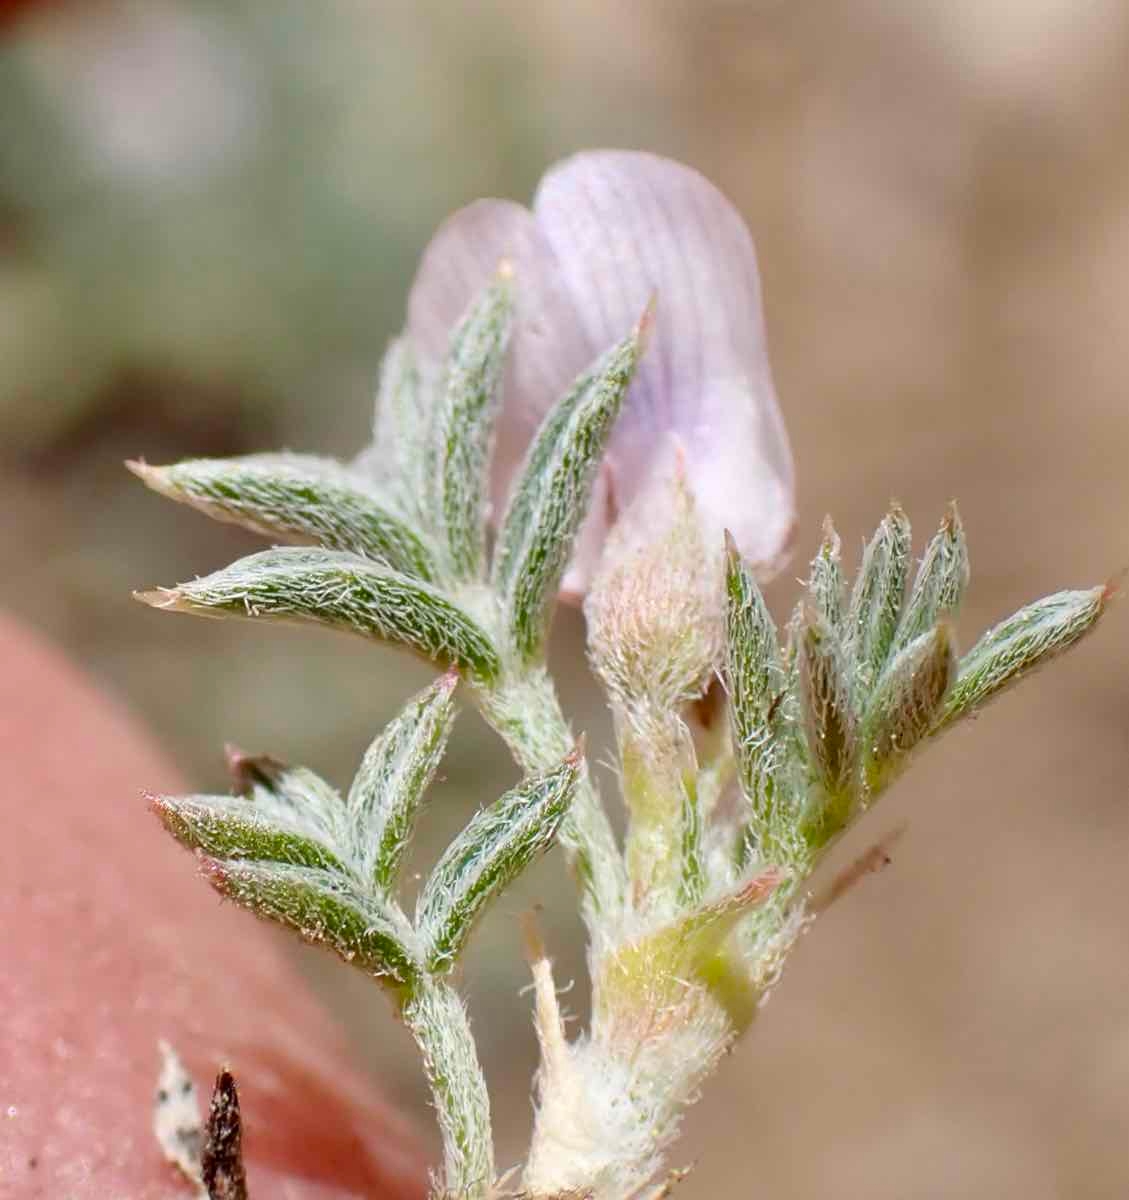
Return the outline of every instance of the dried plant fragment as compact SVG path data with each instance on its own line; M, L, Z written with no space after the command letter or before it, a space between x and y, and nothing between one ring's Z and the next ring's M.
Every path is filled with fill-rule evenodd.
M201 1162L204 1134L195 1084L173 1047L163 1040L157 1045L162 1059L153 1112L153 1132L165 1156L203 1195Z
M217 1076L212 1096L206 1135L201 1158L202 1176L209 1200L249 1200L242 1156L242 1127L239 1103L235 1080L231 1072L225 1067Z

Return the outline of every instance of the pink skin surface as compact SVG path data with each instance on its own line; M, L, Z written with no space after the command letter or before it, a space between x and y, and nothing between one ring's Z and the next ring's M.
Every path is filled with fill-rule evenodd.
M141 790L184 790L174 771L121 709L44 643L0 617L0 760L3 764L0 907L0 1197L24 1200L172 1200L194 1194L162 1157L150 1130L160 1037L175 1045L206 1097L219 1064L229 1063L238 1080L245 1130L244 1143L251 1200L416 1199L425 1193L425 1172L412 1128L348 1065L344 1047L265 929L217 897L198 877L192 857L176 846L147 811Z

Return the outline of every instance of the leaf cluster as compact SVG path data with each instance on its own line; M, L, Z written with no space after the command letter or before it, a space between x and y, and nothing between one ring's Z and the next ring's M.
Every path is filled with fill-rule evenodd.
M456 666L479 684L493 685L511 665L518 670L540 661L557 591L611 431L643 346L644 321L584 372L547 415L529 449L498 527L494 554L488 554L489 486L506 351L513 314L512 279L502 270L455 328L443 363L419 363L407 338L394 343L385 357L377 399L372 444L349 464L304 454L276 453L217 460L190 460L167 466L128 464L147 485L218 520L233 522L290 545L246 557L212 574L170 589L141 593L138 598L160 608L194 613L319 623L406 647L444 666Z
M736 852L767 862L809 867L814 856L875 800L904 767L910 755L941 732L975 711L1095 626L1109 596L1106 588L1061 592L1028 605L986 633L964 657L957 655L954 627L970 573L965 535L956 508L951 505L910 580L912 559L910 522L895 504L866 545L853 587L844 583L839 540L830 522L782 641L751 571L731 545L727 569L727 642L725 676L729 692L732 735L740 783L748 809Z
M262 916L293 928L306 939L324 945L387 985L403 1004L411 1001L426 979L444 976L454 967L472 929L490 902L538 855L551 845L573 795L581 754L576 750L554 769L528 778L477 814L446 849L424 883L411 918L396 897L405 854L426 793L441 760L454 718L455 672L448 673L412 700L368 748L346 796L309 770L235 752L228 755L235 795L154 796L150 803L170 833L199 854L205 874L222 894Z

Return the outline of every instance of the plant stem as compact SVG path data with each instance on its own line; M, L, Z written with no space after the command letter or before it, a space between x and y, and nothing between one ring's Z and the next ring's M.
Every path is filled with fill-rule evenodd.
M489 1196L495 1175L489 1098L465 1008L456 991L446 983L433 979L425 980L403 1006L402 1014L419 1047L433 1097L444 1146L444 1186L446 1193L467 1200Z
M581 912L594 945L607 937L608 929L617 925L624 906L625 878L623 860L601 799L585 765L560 837L581 890ZM518 765L526 772L544 771L556 765L574 748L575 738L562 712L552 680L543 667L535 667L507 677L489 689L481 688L478 694L482 714L505 741Z
M671 918L685 899L697 900L702 890L701 833L696 794L696 764L690 732L676 711L666 711L646 702L630 704L611 698L622 772L622 789L629 816L625 854L632 909L650 919Z

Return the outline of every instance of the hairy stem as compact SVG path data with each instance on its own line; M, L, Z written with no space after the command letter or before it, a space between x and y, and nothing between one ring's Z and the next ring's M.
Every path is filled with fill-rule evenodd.
M455 989L440 981L428 980L422 983L403 1007L403 1017L421 1051L425 1072L431 1089L444 1145L444 1193L471 1200L488 1196L493 1185L494 1163L489 1099L465 1008Z
M683 899L700 899L702 887L701 832L695 787L695 759L689 731L677 713L645 702L628 705L612 700L622 772L622 786L629 817L625 856L632 908L639 914L656 917L672 916Z
M559 835L581 890L581 912L594 944L606 937L609 927L617 924L624 905L625 883L623 861L602 801L585 764L578 782L571 808ZM574 746L575 738L561 710L553 682L544 667L534 667L502 679L497 685L479 690L478 697L483 715L506 743L519 766L526 772L544 771L559 762Z

